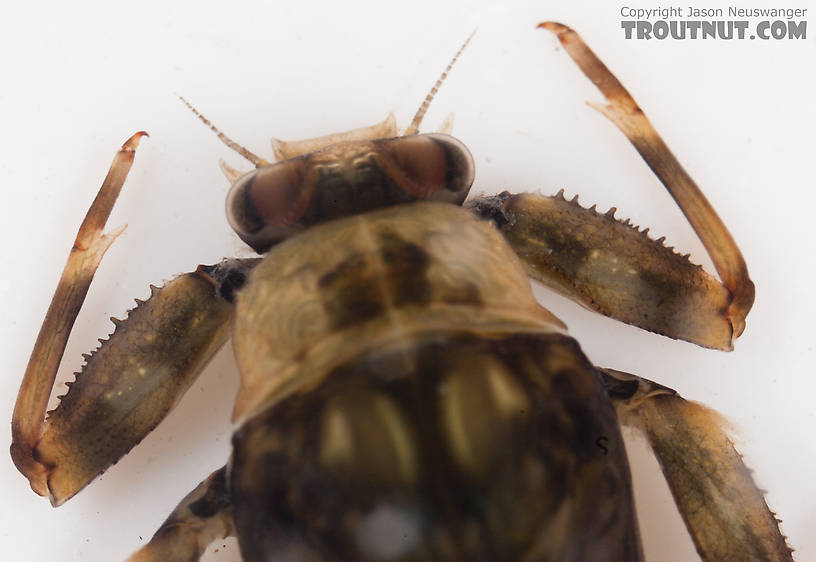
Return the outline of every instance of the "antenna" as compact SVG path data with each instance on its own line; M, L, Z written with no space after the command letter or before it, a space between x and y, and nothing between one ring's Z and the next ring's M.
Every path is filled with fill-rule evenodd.
M216 127L182 96L178 96L181 101L209 128L213 131L224 144L242 156L253 164L256 168L270 164L269 162L259 157L234 141Z
M423 102L417 111L411 123L404 133L405 136L416 134L418 133L418 129L431 102L454 65L476 32L475 29L468 37L454 56L429 92L426 96Z

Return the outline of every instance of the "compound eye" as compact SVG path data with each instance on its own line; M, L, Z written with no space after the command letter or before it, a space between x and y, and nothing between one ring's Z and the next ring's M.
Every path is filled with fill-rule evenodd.
M226 204L229 223L239 236L245 240L259 234L264 229L284 228L295 223L302 217L308 205L314 186L305 181L309 164L302 158L296 158L251 171L238 179L229 190Z
M460 203L465 199L474 178L474 166L471 154L462 142L448 135L440 134L423 134L375 141L378 160L383 170L403 191L418 198Z

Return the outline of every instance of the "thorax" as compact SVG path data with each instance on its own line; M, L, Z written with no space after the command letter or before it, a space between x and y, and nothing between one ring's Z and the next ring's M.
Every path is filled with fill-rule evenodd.
M511 333L562 331L565 325L536 302L522 266L499 232L455 205L439 203L405 205L335 221L311 229L275 247L253 273L238 298L234 345L242 380L233 416L242 420L261 407L314 384L336 366L367 350L439 330Z

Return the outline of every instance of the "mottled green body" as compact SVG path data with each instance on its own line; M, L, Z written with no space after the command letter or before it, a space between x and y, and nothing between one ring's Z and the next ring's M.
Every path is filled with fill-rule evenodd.
M236 434L230 475L234 520L243 556L248 560L638 560L640 553L628 468L615 414L596 372L555 318L536 303L520 263L495 229L448 204L416 204L326 224L279 246L256 268L238 299L235 343L243 380L237 415L246 422ZM282 321L289 338L282 338Z
M233 183L227 206L231 226L265 259L229 259L179 277L141 303L89 359L67 396L47 421L43 415L69 333L102 255L118 233L101 233L143 132L123 144L76 238L21 384L12 420L12 460L36 491L59 505L127 452L170 411L232 329L242 382L233 413L238 425L232 459L188 494L131 562L198 559L215 538L237 534L244 559L281 562L399 560L641 561L628 467L617 424L638 428L650 443L702 560L792 561L791 551L763 497L715 414L642 377L591 366L559 320L536 303L526 274L588 307L633 325L709 347L730 350L754 301L754 289L740 250L703 194L671 153L627 91L572 30L554 22L544 22L610 103L598 108L620 127L671 193L709 253L722 283L610 212L602 215L563 198L504 194L469 201L460 209L474 176L472 156L460 141L440 134L415 135L438 82L401 138L390 118L376 126L294 143L273 142L278 164L271 165L220 134L227 144L256 164L258 170L242 175L224 166Z

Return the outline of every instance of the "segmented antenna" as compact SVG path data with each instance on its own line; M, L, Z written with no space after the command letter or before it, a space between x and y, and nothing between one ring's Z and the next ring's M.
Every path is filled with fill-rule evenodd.
M423 102L417 111L409 127L405 130L404 135L410 135L417 134L420 125L431 102L454 65L474 35L476 31L475 29L465 41L449 63L446 68L437 80L434 85L426 96Z
M269 162L251 152L231 139L217 128L182 96L177 96L209 129L213 131L224 144L242 156L253 164L256 168L270 164Z

